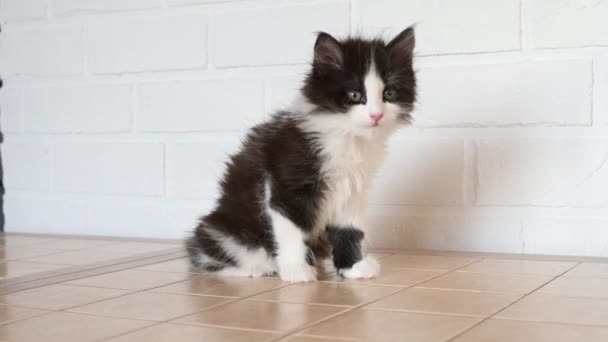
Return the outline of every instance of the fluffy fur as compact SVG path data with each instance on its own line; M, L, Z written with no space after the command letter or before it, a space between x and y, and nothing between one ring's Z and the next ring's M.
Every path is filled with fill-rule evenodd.
M364 232L367 195L372 179L384 159L386 139L395 129L408 123L416 94L416 80L412 65L414 42L414 30L409 27L388 43L380 39L370 40L351 38L340 41L325 33L320 33L314 47L314 61L301 91L301 97L287 110L274 114L269 121L251 129L238 153L230 157L221 185L222 194L215 209L201 219L187 245L193 265L202 270L227 275L260 276L278 273L282 280L297 282L316 280L316 268L321 260L331 256L340 275L352 278L368 278L378 275L380 265L364 251Z

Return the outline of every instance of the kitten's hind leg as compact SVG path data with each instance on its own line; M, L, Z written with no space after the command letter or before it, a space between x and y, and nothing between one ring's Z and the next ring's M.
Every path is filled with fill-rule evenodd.
M282 280L290 282L308 282L316 280L316 268L314 267L310 249L305 242L305 233L289 219L274 209L268 207L268 213L270 217L277 250L277 254L276 258L278 266L279 275Z

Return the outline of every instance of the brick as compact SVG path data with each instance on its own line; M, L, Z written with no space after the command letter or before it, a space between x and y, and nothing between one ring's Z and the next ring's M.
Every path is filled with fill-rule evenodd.
M50 152L48 147L41 144L35 143L5 142L2 146L2 164L4 168L4 182L5 186L9 191L14 190L30 190L49 191L50 169Z
M98 232L104 232L105 235L114 236L150 238L167 238L182 239L187 237L195 226L198 218L204 213L203 206L199 203L194 207L182 203L176 204L165 201L159 201L152 203L122 199L109 201L94 199L89 202L87 213L87 231L94 236Z
M594 123L608 125L608 97L605 95L608 94L608 56L605 56L595 61L596 68L594 89L595 90L594 99Z
M236 152L239 146L239 139L235 137L230 139L222 139L206 142L173 144L168 146L167 151L167 179L168 195L172 197L189 198L201 198L209 200L213 200L217 198L219 193L219 181L225 170L225 163L228 159L229 154Z
M4 88L0 90L0 130L5 133L13 133L21 131L22 127L22 89L18 88Z
M425 69L419 73L420 98L417 115L415 115L416 123L425 126L487 126L551 124L556 125L589 125L591 120L591 98L592 78L590 61L551 61L465 66Z
M399 205L458 205L463 203L462 185L464 149L462 140L456 139L434 139L415 140L395 139L390 144L388 157L374 183L370 198L370 202L374 204Z
M265 81L265 108L266 112L273 112L285 109L299 96L304 75L297 76L277 77Z
M167 131L171 132L233 130L244 128L250 123L262 117L264 113L263 102L263 83L259 80L210 80L208 81L198 81L155 83L143 84L139 92L140 96L139 111L137 121L139 130L153 132Z
M234 2L234 0L166 0L169 6L178 6L189 5L202 4L213 3L230 2Z
M26 88L25 95L28 100L24 103L24 122L25 130L30 132L45 133L108 132L124 132L131 129L131 85L90 85L82 84L70 86L42 87Z
M162 195L164 191L164 173L163 166L164 162L163 145L155 143L116 143L65 143L56 145L53 172L54 177L53 182L55 190L65 192L82 192L100 194L125 195Z
M87 51L90 61L90 70L94 73L116 73L146 71L156 70L200 68L206 65L206 23L202 17L194 16L146 17L125 17L109 17L87 27Z
M13 21L37 19L42 19L47 17L47 0L3 0L0 4L0 21L4 22Z
M371 248L378 248L424 250L447 250L471 252L522 253L522 241L520 236L521 226L518 220L509 218L478 217L456 216L383 216L373 215L368 218L368 228L365 232Z
M512 205L573 206L577 207L592 206L608 206L608 141L600 139L571 139L482 139L477 142L477 168L478 180L477 205Z
M410 25L417 23L417 50L419 54L438 54L484 52L512 50L520 49L519 35L519 0L487 1L483 0L437 1L414 1L384 0L376 1L356 0L354 6L357 29L370 34L380 34L387 37L396 34Z
M2 32L3 38L0 42L0 64L3 70L3 76L20 75L40 75L51 76L60 75L64 76L81 74L83 70L83 43L81 30L77 27L67 26L49 26L42 29L36 29L20 30L8 28Z
M599 0L560 1L546 0L524 1L524 25L528 41L532 47L541 48L551 48L608 45L608 9L608 2Z
M311 60L316 31L326 31L333 34L344 34L349 32L349 3L342 1L334 2L332 1L308 5L304 4L236 11L225 11L213 16L210 23L213 34L210 39L212 63L219 66L263 65L305 63Z
M608 256L608 251L606 247L608 244L608 220L592 218L529 218L524 220L523 236L525 241L525 246L524 253L542 255L593 256L600 256L604 257Z
M79 200L43 197L39 198L35 196L17 196L7 195L5 201L6 231L11 232L43 233L64 234L76 234L81 235L86 233L83 228L86 226L86 203ZM97 235L102 235L102 232L97 232Z
M53 5L53 12L58 15L71 14L81 12L96 12L119 11L123 11L143 9L159 8L161 5L161 0L106 0L102 1L94 0L54 0Z

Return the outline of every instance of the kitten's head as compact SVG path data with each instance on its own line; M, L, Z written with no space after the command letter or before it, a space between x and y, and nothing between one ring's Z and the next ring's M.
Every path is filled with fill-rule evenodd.
M416 80L413 68L413 52L415 44L414 29L410 27L402 32L388 43L379 39L367 40L356 38L350 38L340 41L323 32L319 34L314 47L314 57L312 68L305 81L302 91L308 102L314 106L313 114L318 122L325 126L333 126L360 134L373 134L382 131L388 131L397 126L409 122L416 96Z

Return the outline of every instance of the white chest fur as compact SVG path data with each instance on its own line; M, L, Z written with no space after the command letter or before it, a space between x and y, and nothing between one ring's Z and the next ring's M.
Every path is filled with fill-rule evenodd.
M319 223L323 226L330 224L346 226L350 225L359 226L364 225L364 220L366 208L367 194L373 178L381 165L385 155L385 145L383 141L377 141L355 136L339 134L331 134L326 136L320 141L324 160L322 167L322 171L327 187Z

